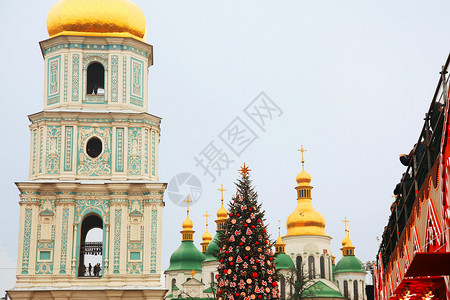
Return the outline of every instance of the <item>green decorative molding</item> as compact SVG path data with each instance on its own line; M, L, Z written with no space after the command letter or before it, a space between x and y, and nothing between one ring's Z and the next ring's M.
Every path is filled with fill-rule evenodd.
M24 233L23 249L22 258L22 269L21 274L28 274L29 261L30 257L30 247L32 223L32 209L30 208L25 208Z
M121 221L122 211L120 208L116 209L115 208L114 233L114 256L113 273L120 273L120 246L121 226Z
M119 64L119 56L117 55L112 55L111 58L111 102L118 102L118 90Z
M150 256L150 273L156 273L157 261L157 240L158 234L157 230L158 220L158 212L156 208L152 210L151 229L151 235Z
M111 127L94 127L84 126L79 128L78 133L78 163L77 170L78 174L91 176L108 175L111 173L111 147L110 143L111 139ZM87 141L92 137L98 137L102 142L103 149L101 154L96 158L92 158L88 156L85 150Z
M152 175L156 175L156 159L155 155L156 151L156 144L155 131L152 130L151 133L151 159L152 171Z
M135 127L130 127L128 130L128 175L141 175L141 160L142 138L142 132L141 128Z
M72 171L73 150L73 126L66 126L65 129L65 149L64 154L65 152L64 163L64 171Z
M60 164L61 142L61 126L47 126L46 150L47 155L46 160L46 174L59 174L60 170Z
M124 128L116 128L116 154L115 171L118 172L124 172Z
M35 128L32 132L32 155L31 174L34 175L36 174L36 168L37 150L37 131Z
M80 55L78 54L73 54L72 59L72 101L78 102L79 98L79 79L80 73L79 75L80 65Z
M141 55L145 57L149 57L149 53L145 51L140 50L136 48L128 46L113 44L115 45L96 45L86 44L68 43L64 43L66 44L61 44L57 46L51 47L44 50L45 54L54 52L55 51L62 49L81 49L104 50L112 50L110 49L118 50L122 50L132 52Z
M69 212L69 208L63 208L62 213L62 219L61 240L61 254L60 271L61 275L66 273L67 264L68 232Z
M143 107L144 93L144 88L143 84L144 76L144 65L143 61L131 57L130 64L130 103L138 106Z
M126 83L127 71L127 57L123 57L123 71L122 78L123 76L122 91L123 95L122 96L122 103L126 103L127 97L127 87Z
M149 131L148 129L144 129L144 137L143 135L144 141L144 153L143 157L144 163L143 161L144 170L144 174L149 174Z
M47 70L47 105L51 105L59 102L60 98L60 66L61 56L57 56L52 58L48 59Z
M64 93L63 102L67 102L67 98L68 82L68 54L65 54L64 57Z

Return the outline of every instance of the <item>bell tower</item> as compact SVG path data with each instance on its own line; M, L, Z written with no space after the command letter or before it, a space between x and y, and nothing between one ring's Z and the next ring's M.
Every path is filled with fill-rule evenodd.
M16 183L20 193L20 226L16 286L8 292L12 299L60 299L81 298L89 288L89 298L107 299L111 297L141 299L161 299L166 291L161 286L161 233L163 196L167 184L158 182L158 149L161 119L148 113L148 69L153 63L152 46L145 42L146 29L144 14L138 6L128 0L61 0L52 7L47 18L47 27L50 38L39 43L44 60L44 97L43 110L29 116L31 139L29 181ZM88 264L93 256L97 264Z

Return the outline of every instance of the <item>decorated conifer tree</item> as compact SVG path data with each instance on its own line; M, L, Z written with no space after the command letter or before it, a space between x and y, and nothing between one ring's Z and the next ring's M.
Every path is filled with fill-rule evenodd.
M236 184L237 188L236 194L232 199L229 209L229 217L226 224L226 230L220 242L220 250L218 256L219 263L217 279L217 300L228 300L279 299L279 295L277 283L277 276L273 257L272 244L269 240L266 227L264 223L264 211L261 211L261 205L257 201L258 196L252 187L248 167L244 165L240 170L241 177Z

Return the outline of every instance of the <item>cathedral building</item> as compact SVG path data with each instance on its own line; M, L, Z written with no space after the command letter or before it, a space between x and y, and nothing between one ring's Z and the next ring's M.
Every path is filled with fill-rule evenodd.
M286 221L287 234L281 238L280 227L278 238L274 245L275 249L275 264L280 279L278 284L281 300L294 298L317 299L342 299L363 300L367 299L365 291L365 279L366 273L363 269L361 261L354 255L354 247L349 237L348 222L346 218L345 236L342 242L342 248L343 258L335 265L335 258L331 252L331 237L326 234L325 229L326 222L323 216L313 207L311 193L311 176L304 170L304 161L302 157L302 170L297 176L297 206ZM182 245L172 254L169 268L165 271L166 277L166 287L170 289L165 298L189 299L193 297L203 299L212 299L215 292L215 278L219 264L217 257L219 250L219 242L226 230L225 225L227 218L227 212L223 206L223 185L222 188L222 205L217 214L217 229L215 237L209 243L211 236L207 230L203 236L202 244L204 256L200 257L201 253L193 244L192 239L187 241L183 235ZM192 232L192 222L187 218L183 223L183 232ZM180 257L184 257L183 266L177 263ZM183 245L189 242L189 248Z
M56 3L48 13L47 24L49 39L39 42L45 65L43 110L29 116L31 139L29 181L15 183L20 191L20 225L16 285L7 293L11 299L120 299L161 299L167 292L160 284L161 268L161 233L163 198L166 185L158 180L158 149L161 119L148 113L148 69L153 63L152 46L146 43L146 27L144 14L138 6L127 0L63 0Z

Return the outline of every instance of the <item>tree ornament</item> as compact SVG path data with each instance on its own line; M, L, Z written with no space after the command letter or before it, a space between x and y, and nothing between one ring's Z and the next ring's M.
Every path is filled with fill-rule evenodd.
M234 219L232 219L231 222L232 224L236 224L236 220Z
M252 283L252 279L249 278L246 280L247 284L251 284Z
M255 244L258 245L259 243L260 242L256 241Z
M245 249L246 251L250 251L251 247L250 249L250 246L246 246Z
M250 297L252 300L256 298L256 297L253 293Z
M255 272L252 273L253 278L257 278L258 274Z
M249 224L252 222L250 221L252 220L248 219L245 221Z
M273 287L276 287L277 286L277 282L275 281L273 281L272 284Z
M265 290L266 293L269 293L270 292L270 288L266 287Z

